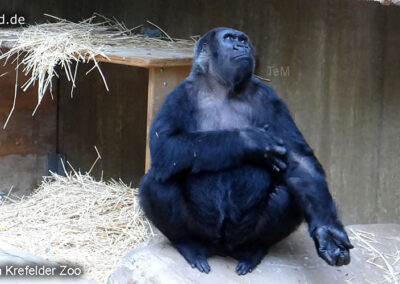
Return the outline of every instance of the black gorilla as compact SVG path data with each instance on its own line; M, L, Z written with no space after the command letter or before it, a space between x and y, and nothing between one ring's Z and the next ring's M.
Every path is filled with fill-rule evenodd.
M150 132L151 168L141 181L140 188L141 205L146 215L171 242L191 265L206 273L211 271L206 258L215 254L232 256L239 261L236 270L239 275L251 272L263 258L270 246L288 236L305 218L319 255L329 264L340 266L350 262L349 250L352 246L337 215L335 205L329 192L322 167L296 126L285 104L271 88L252 76L255 66L253 48L246 33L226 28L216 28L205 35L197 42L191 75L168 95L153 124Z

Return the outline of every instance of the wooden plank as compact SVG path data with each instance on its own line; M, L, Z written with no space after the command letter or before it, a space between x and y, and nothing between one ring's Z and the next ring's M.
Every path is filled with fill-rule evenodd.
M77 87L74 91L73 99L70 95L71 83L67 79L64 72L60 72L58 138L58 151L65 154L68 161L75 167L85 171L90 168L97 156L93 146L97 146L102 158L96 165L91 173L96 179L102 176L106 180L112 178L121 179L126 183L136 187L144 173L146 138L146 117L147 97L146 99L148 77L147 70L123 65L101 63L101 68L107 81L110 92L106 91L101 76L96 72L85 73L92 67L88 64L79 64L76 83Z
M4 61L0 61L0 74L7 72L0 80L0 181L0 192L8 193L11 187L13 187L13 194L20 195L28 195L38 184L46 173L46 167L47 153L56 153L56 134L57 102L47 93L44 98L35 115L31 115L37 103L37 87L30 88L24 93L20 87L27 79L20 70L18 75L19 79L17 98L14 112L13 113L6 128L2 128L13 106L16 75L15 70L15 65L8 64L4 67ZM53 84L54 91L58 89L58 81L54 79Z
M105 53L108 59L101 56L97 56L96 60L105 62L114 63L147 68L152 67L162 67L185 66L191 66L192 62L193 52L193 48L176 50L172 49L169 50L165 49L150 49L138 48L124 47L118 46L120 47L113 47L106 50Z
M119 64L146 68L157 67L191 66L193 55L193 48L181 48L177 49L175 48L167 49L159 48L155 49L143 48L135 48L127 46L113 46L106 48L104 53L106 57L99 55L95 57L96 60L102 62ZM1 43L0 49L2 49L3 53L13 46L13 43L5 41Z
M192 62L192 57L173 59L175 58L161 59L150 58L140 57L123 57L115 55L107 55L108 59L102 56L97 56L95 57L97 61L132 66L148 68L153 67L162 67L185 66L191 66Z
M149 68L148 98L147 119L147 127L146 150L146 155L145 170L147 171L150 167L150 153L148 140L149 138L149 131L153 120L159 109L164 101L165 97L182 81L190 74L191 67L187 66L181 66L183 67L153 68Z
M17 96L15 109L5 129L3 127L13 106L16 74L14 70L15 66L10 64L3 66L4 62L0 60L0 74L6 73L0 80L0 152L0 156L4 156L12 154L25 155L32 153L39 154L45 154L51 151L55 152L56 132L56 101L52 100L50 94L46 93L44 98L35 115L31 116L37 104L37 87L29 88L24 93L20 87L27 79L20 69L19 74ZM53 80L53 89L57 91L57 81Z

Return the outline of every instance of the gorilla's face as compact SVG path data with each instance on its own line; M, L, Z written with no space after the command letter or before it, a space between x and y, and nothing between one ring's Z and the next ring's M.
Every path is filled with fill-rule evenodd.
M221 80L230 85L237 85L249 79L254 71L254 56L253 48L248 37L245 33L232 29L223 28L216 31L211 48L211 68L213 73Z

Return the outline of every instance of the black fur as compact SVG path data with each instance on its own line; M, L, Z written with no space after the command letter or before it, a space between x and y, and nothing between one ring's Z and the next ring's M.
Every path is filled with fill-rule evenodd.
M218 28L209 32L199 40L196 46L194 63L191 75L168 95L153 124L150 132L151 168L141 181L140 188L141 205L146 215L172 243L191 265L206 273L211 271L206 258L216 254L234 256L239 262L236 270L239 275L251 272L263 258L269 247L292 233L304 219L308 222L310 233L315 242L319 255L331 265L348 264L350 260L349 251L352 247L340 221L337 216L335 205L329 192L322 167L296 126L285 104L271 88L252 76L254 65L253 47L244 33L226 28Z

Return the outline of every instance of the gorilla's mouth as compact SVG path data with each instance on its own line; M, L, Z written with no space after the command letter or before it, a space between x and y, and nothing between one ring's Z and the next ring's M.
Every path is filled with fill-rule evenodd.
M244 58L249 58L249 54L247 53L241 53L239 54L238 54L234 56L231 58L232 60Z

